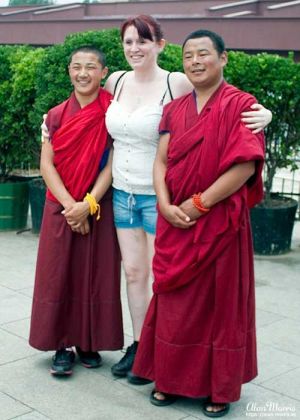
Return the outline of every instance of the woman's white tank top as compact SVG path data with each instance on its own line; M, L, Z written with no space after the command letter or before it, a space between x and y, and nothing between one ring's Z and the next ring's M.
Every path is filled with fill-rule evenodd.
M127 112L118 101L118 97L126 76L120 82L114 98L106 112L106 125L109 133L114 141L113 172L113 187L129 193L150 195L155 194L153 186L153 165L159 138L159 125L162 114L164 96L159 104L143 105L132 112Z

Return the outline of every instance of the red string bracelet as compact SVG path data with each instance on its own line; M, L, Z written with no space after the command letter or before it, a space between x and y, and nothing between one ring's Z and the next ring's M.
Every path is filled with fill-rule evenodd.
M194 207L198 209L200 212L204 213L208 213L210 210L210 208L208 208L204 207L204 206L201 199L201 193L197 193L199 194L194 194L192 197L192 202Z

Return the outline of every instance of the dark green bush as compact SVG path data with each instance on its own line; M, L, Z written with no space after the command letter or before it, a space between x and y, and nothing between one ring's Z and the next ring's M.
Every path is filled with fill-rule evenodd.
M292 169L296 169L295 159L299 153L300 149L300 64L294 62L292 54L287 58L276 55L264 53L254 55L250 55L240 52L231 52L229 55L229 64L225 71L225 76L228 82L233 84L241 89L251 93L256 97L259 102L272 111L273 115L272 123L267 127L265 132L266 140L266 177L265 182L266 200L270 200L270 194L272 187L272 183L277 169L289 167Z
M31 49L28 47L16 47L4 46L0 48L0 109L1 121L0 140L0 178L6 178L12 170L23 165L37 164L37 156L33 156L36 149L36 134L33 130L29 121L29 117L36 95L35 89L36 67L44 52L44 49Z
M0 176L8 173L11 168L24 164L37 165L40 146L40 126L43 114L51 108L66 99L72 90L67 71L68 61L71 51L81 45L92 44L101 48L106 55L109 72L128 68L123 52L118 29L69 34L64 43L43 49L35 49L27 47L0 47L0 116L1 120L0 143ZM300 85L299 64L294 63L292 55L288 58L266 54L250 55L240 52L229 52L229 65L225 68L225 76L228 82L255 95L258 101L273 111L273 123L266 129L267 147L267 163L268 179L265 186L269 189L276 169L290 165L299 149L300 137ZM182 71L181 46L169 44L160 55L158 64L170 71Z

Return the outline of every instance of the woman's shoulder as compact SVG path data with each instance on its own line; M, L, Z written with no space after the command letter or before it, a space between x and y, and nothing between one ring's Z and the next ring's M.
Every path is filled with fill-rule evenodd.
M171 72L169 76L169 83L173 98L177 98L190 93L193 89L192 85L189 81L184 73L180 72Z
M118 81L127 71L123 70L119 71L117 71L111 74L106 81L104 86L105 90L106 90L112 94L114 94L115 87Z

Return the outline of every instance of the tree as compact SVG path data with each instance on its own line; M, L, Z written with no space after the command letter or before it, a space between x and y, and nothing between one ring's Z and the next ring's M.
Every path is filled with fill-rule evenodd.
M52 0L9 0L9 6L16 6L35 5L40 6L45 5L50 5L54 4L54 1Z

